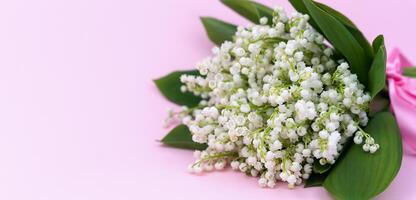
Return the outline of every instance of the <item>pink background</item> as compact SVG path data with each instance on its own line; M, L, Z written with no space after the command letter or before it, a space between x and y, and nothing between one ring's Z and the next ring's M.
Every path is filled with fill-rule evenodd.
M169 131L162 128L162 122L166 115L166 109L174 106L162 98L151 81L174 70L192 68L193 64L209 54L212 45L208 40L197 16L208 15L241 24L248 23L221 5L219 1L207 0L154 0L150 1L138 0L14 0L0 2L0 199L10 200L25 199L43 200L138 199L254 199L331 199L322 188L288 190L283 184L275 189L262 189L257 186L256 179L247 177L239 173L228 171L195 176L187 173L186 168L193 160L191 151L180 150L162 147L156 140L161 138ZM368 37L372 39L379 33L384 33L388 48L398 45L410 59L416 61L416 52L414 38L416 31L414 25L416 1L371 0L365 1L331 1L324 2L344 12L353 19ZM405 156L401 171L393 183L378 199L416 199L416 157ZM280 4L292 10L285 0L262 0L267 5Z

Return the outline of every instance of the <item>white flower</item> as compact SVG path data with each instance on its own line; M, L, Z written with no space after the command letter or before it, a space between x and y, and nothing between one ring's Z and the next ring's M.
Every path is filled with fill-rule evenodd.
M241 112L246 113L250 112L250 106L247 104L243 104L242 106L241 104L240 110Z
M267 24L268 21L267 17L264 17L260 18L260 22L259 20L260 24L264 25Z
M179 80L183 83L180 91L189 92L204 98L197 107L184 109L178 113L171 112L170 118L178 118L188 127L195 142L208 144L208 149L195 153L196 161L190 170L195 174L203 171L220 170L229 165L234 169L259 178L258 182L261 187L274 187L277 181L287 182L290 188L301 183L303 179L308 179L312 171L312 163L334 164L346 142L351 136L356 144L363 144L363 150L372 153L376 152L379 146L370 135L362 131L360 127L366 125L368 121L366 110L371 98L369 94L365 92L356 75L350 72L348 63L332 59L334 50L323 45L323 36L307 24L309 16L297 13L289 18L281 8L276 8L272 25L267 25L269 20L265 17L260 18L260 25L252 25L246 28L238 27L233 41L226 42L212 50L213 55L197 64L197 68L202 76L182 75ZM276 38L283 38L284 40L276 42Z
M262 177L262 179L261 177L258 181L258 184L262 187L266 187L267 185L267 181L268 183L267 179Z
M231 166L233 170L238 170L239 168L240 163L237 161L233 161L230 163L230 167Z

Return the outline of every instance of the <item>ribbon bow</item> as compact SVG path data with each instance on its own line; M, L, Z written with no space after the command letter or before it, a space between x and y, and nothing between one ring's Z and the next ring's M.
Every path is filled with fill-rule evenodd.
M390 54L388 58L386 74L387 74L388 86L391 105L391 109L395 115L402 137L405 153L416 155L416 79L407 77L402 75L403 68L411 66L411 64L403 55L398 48L395 48Z

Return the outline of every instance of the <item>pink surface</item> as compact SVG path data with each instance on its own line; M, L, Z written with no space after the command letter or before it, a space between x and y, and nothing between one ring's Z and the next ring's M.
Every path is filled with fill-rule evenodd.
M410 155L416 155L416 124L413 122L416 118L416 79L407 77L402 75L404 68L413 66L407 58L396 48L392 52L389 56L387 67L387 72L389 93L391 105L391 109L393 110L402 135L404 148L406 153Z
M161 127L166 114L166 108L174 106L161 98L151 80L174 70L191 68L196 61L208 55L212 45L206 37L198 19L198 15L211 15L236 23L247 23L216 1L208 0L145 1L123 0L33 0L0 1L0 199L11 200L52 200L169 199L173 200L194 199L310 199L331 199L322 188L288 190L285 186L274 189L262 189L258 187L255 179L230 171L195 176L187 173L186 168L192 160L191 152L162 147L156 142L168 131ZM369 38L374 38L379 33L384 33L388 48L398 45L410 60L416 59L414 17L416 1L323 1L344 12L353 19ZM401 171L391 186L377 199L416 199L416 157L405 156ZM268 5L279 4L289 8L285 0L268 0L263 2Z

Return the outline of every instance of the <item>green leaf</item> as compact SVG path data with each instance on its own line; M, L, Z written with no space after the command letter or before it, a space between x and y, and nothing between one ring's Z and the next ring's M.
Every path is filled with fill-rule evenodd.
M210 40L214 43L219 46L220 45L224 42L227 41L232 41L234 36L237 29L237 26L211 17L201 17L201 20L204 26L208 36Z
M347 17L338 11L322 3L318 2L315 1L314 3L320 8L325 11L329 14L334 17L343 24L348 27L354 29L358 29L354 23Z
M371 45L354 23L344 15L338 11L326 5L321 3L315 2L316 6L323 11L340 23L347 29L350 34L356 41L354 46L359 46L363 49L359 52L364 52L363 56L368 64L362 67L368 71L369 67L367 68L373 56L373 51ZM289 0L292 5L298 12L310 15L311 17L309 21L309 24L314 27L317 31L323 33L327 37L318 24L317 21L320 21L320 19L314 18L302 0ZM354 56L348 56L344 55L349 62L351 60L347 59ZM360 76L366 79L363 75ZM331 43L333 42L327 38ZM343 54L346 52L340 52ZM358 60L362 60L360 57ZM355 70L354 73L358 73ZM336 45L333 43L334 47ZM366 82L361 82L364 83Z
M347 17L340 12L322 3L316 2L315 3L316 5L323 10L335 18L340 22L346 27L361 46L364 50L369 58L373 58L373 50L369 42L355 24Z
M200 150L205 150L207 147L207 145L194 142L192 139L192 136L187 126L183 125L179 125L176 127L167 134L161 141L164 144L173 147L185 149Z
M373 41L372 45L373 51L377 53L382 45L384 45L384 36L382 35L378 35Z
M270 8L262 4L252 1L252 5L253 3L254 5L258 11L259 13L260 18L263 17L267 17L268 19L268 24L271 25L273 24L273 11L274 13L273 9Z
M350 30L358 30L358 29L354 23L348 18L344 15L338 11L322 3L321 3L314 1L315 4L321 9L336 19ZM289 0L289 1L296 10L301 13L310 15L308 8L304 4L303 0ZM317 31L322 32L320 28L316 22L316 19L310 17L309 22ZM367 41L368 46L371 48L371 47Z
M378 35L380 36L377 36L373 43L373 48L376 49L377 47L377 52L375 56L368 75L369 82L368 89L369 90L372 97L374 97L385 87L386 79L386 60L387 62L386 50L384 44L384 39L382 35Z
M322 3L316 2L315 0L315 4L320 8L330 15L336 19L346 27L361 46L364 50L366 53L368 58L372 58L373 56L373 52L370 44L368 41L354 23L347 17L340 12ZM310 15L308 10L305 5L304 6L303 0L289 0L290 2L298 12ZM322 33L321 29L319 27L313 18L310 18L309 22L317 31Z
M317 2L315 2L316 5L322 9L335 18L345 26L350 32L361 46L367 54L368 58L372 58L373 56L373 50L369 42L355 24L347 17L340 12L324 4Z
M416 78L416 67L407 67L403 69L403 75L406 76Z
M241 15L254 23L258 24L259 22L260 16L258 11L252 2L247 0L221 0L222 3L228 7Z
M373 154L368 153L363 151L361 145L353 145L342 159L338 160L328 176L325 180L323 186L337 199L349 199L353 200L370 199L374 197L386 189L397 174L401 166L402 154L402 147L400 131L392 114L388 112L377 113L364 130L371 135L380 146L380 149Z
M368 41L365 37L360 30L347 27L351 33L357 41L361 46L365 52L368 60L371 60L373 58L374 54L372 47Z
M366 53L359 43L344 25L335 18L320 8L316 5L310 0L303 0L304 5L309 12L309 14L314 20L326 38L341 54L345 56L351 67L351 71L357 75L361 83L367 85L368 81L369 61Z
M332 166L329 164L321 165L318 160L314 162L313 166L313 170L315 173L322 174L328 171Z
M310 16L309 12L303 1L304 0L289 0L289 1L294 8L300 13L307 14ZM315 28L317 31L322 33L321 29L315 21L315 19L311 17L308 22L311 26Z
M306 188L311 187L315 187L322 186L325 180L328 175L328 173L318 174L320 173L312 173L309 178L305 181L304 187Z
M355 24L347 17L340 12L324 4L317 2L315 2L315 4L342 23L350 32L361 46L364 50L369 58L373 58L373 50L369 42Z
M196 69L191 71L176 71L169 74L165 76L154 81L161 93L170 101L179 105L185 105L189 107L193 107L197 106L202 99L199 97L190 92L187 92L183 93L180 89L183 84L180 81L180 76L184 74L195 75L199 75L199 73Z
M273 10L270 8L262 4L253 1L247 0L221 0L224 5L225 5L239 14L249 20L256 24L259 24L260 18L265 17L269 18L268 19L268 24L270 25L274 22L272 21L273 17Z
M332 8L325 4L314 1L315 4L321 9L336 19L350 30L356 30L360 32L356 25L347 17L340 12ZM301 13L310 15L308 10L303 1L304 0L289 0L289 1L296 10ZM314 28L320 32L321 32L319 27L314 18L309 18L309 22ZM369 47L371 48L367 40L366 40Z

